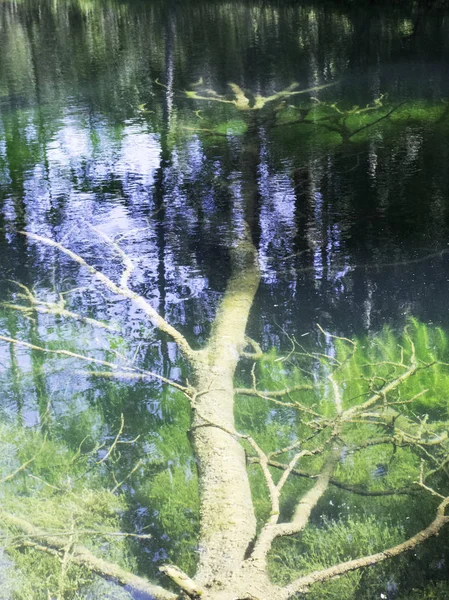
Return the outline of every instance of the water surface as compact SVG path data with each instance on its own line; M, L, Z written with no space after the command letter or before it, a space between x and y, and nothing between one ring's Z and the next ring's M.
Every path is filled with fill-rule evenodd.
M97 356L132 360L173 379L182 378L183 366L174 346L154 332L126 302L101 289L68 258L17 233L24 230L61 241L112 277L117 277L121 262L97 231L116 239L137 263L134 286L198 348L204 342L230 273L229 250L242 224L249 187L256 199L251 218L263 276L251 317L250 332L265 348L288 349L291 336L316 338L316 323L335 333L351 336L378 331L384 324L400 329L410 314L427 323L449 326L447 303L449 275L449 77L449 16L436 10L407 7L366 8L315 2L149 2L9 0L0 3L0 299L8 303L23 301L24 284L44 302L66 301L66 307L111 323L121 333L99 332L40 313L29 315L6 310L1 315L2 335L26 339L38 346L63 341ZM156 450L148 431L159 432L179 418L179 403L159 383L122 385L101 382L24 349L13 352L7 343L0 346L3 420L47 428L75 450L88 434L99 440L113 439L123 413L130 441L141 434L146 441L123 450L116 478ZM178 542L164 538L156 509L143 508L151 492L145 486L146 476L124 486L133 501L125 519L153 531L157 540L134 551L141 571L164 562L174 543L192 549L191 535ZM254 106L258 96L273 97L260 111L238 110L230 83L240 86ZM165 455L157 458L164 466L179 459ZM186 459L188 477L195 470L191 459Z

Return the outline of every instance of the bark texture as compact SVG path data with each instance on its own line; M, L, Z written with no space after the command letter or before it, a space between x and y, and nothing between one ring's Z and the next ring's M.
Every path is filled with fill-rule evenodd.
M256 522L247 472L245 453L234 432L234 375L237 364L245 345L245 333L249 314L259 282L259 271L255 249L246 233L233 252L233 274L217 314L208 345L199 353L194 365L196 396L193 403L192 439L198 466L201 508L201 519L199 567L196 579L202 587L220 589L226 586L243 561L246 551L256 532Z

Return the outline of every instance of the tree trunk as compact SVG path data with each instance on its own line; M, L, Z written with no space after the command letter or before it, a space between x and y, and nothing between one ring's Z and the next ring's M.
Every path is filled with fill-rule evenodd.
M192 438L198 467L201 507L201 517L199 566L196 581L205 588L224 589L243 562L247 549L256 534L256 522L247 472L245 452L235 435L234 412L234 374L241 352L245 345L245 332L249 313L259 282L257 255L248 231L232 252L233 273L218 311L207 347L198 353L198 360L195 366L195 388L199 391L193 407Z

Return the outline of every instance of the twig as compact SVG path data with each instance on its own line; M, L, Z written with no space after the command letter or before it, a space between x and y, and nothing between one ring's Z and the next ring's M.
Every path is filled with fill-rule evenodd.
M0 480L0 484L2 484L12 480L15 476L26 469L28 465L29 465L36 460L39 455L42 451L46 443L46 437L45 437L41 446L36 455L21 465L12 473L6 476L2 479Z
M258 360L263 357L263 352L261 347L259 343L251 338L245 334L245 342L253 348L253 352L249 352L243 351L240 353L241 357L250 359L254 360Z
M265 399L269 399L278 398L288 395L296 391L309 390L313 390L314 386L307 384L299 384L280 390L260 390L253 388L235 388L235 393L238 394L243 395L260 397ZM293 406L297 403L293 402L291 406Z
M50 314L55 316L59 316L72 319L83 323L116 333L120 332L120 329L111 325L92 318L86 317L63 308L56 304L42 303L36 301L30 307L9 303L1 303L3 307L25 313L26 314L35 311L44 314Z
M99 465L103 463L110 457L116 446L123 431L125 422L124 421L124 416L122 412L121 414L121 422L119 430L115 438L108 451L102 459L96 462L98 463L95 464Z
M143 464L141 459L139 459L139 460L132 470L131 470L123 480L119 482L116 481L116 485L114 487L111 491L114 493L135 473L139 467Z
M319 500L327 490L331 476L340 458L340 454L337 450L333 449L325 461L324 465L312 488L302 495L298 501L291 521L286 523L273 523L269 521L263 527L257 539L252 555L252 559L265 567L266 563L266 558L274 540L278 537L285 536L289 536L298 533L304 529L308 522L312 511L315 507Z
M174 565L164 565L158 568L162 573L166 574L174 583L184 591L186 595L192 598L199 598L204 595L204 590L193 580L180 569Z
M334 478L329 478L329 484L340 489L362 496L373 497L378 497L400 495L409 495L417 491L414 487L407 487L377 490L370 490L364 487L352 484L342 482ZM315 479L319 476L295 468L291 470L291 474L295 476L307 479ZM268 465L275 468L283 470L288 469L288 465L269 459ZM249 463L258 463L258 458L254 457L249 457Z

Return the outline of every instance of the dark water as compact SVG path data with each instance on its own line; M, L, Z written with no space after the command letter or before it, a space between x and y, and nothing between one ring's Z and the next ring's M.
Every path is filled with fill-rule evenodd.
M227 92L227 84L234 81L251 94L271 95L298 81L300 89L331 83L330 88L272 102L257 123L260 160L258 165L260 250L264 276L251 328L268 343L279 342L277 322L303 334L318 320L338 330L355 332L398 321L408 312L428 321L446 322L447 244L447 129L444 121L422 119L424 110L440 108L448 97L447 15L397 9L347 10L330 5L189 3L183 6L157 3L57 4L4 2L1 7L2 57L0 61L2 241L1 277L50 283L48 255L38 260L38 250L17 238L12 231L22 228L57 237L95 223L111 234L144 227L151 216L151 226L138 235L136 252L148 256L141 285L155 297L155 303L188 331L205 326L226 279L227 247L241 172L241 136L231 134L242 122L242 115L230 105L187 99L182 90L211 88L218 93ZM402 103L411 113L393 128L387 120L345 144L338 135L323 141L323 128L273 127L272 114L287 104L311 106L313 97L343 109L363 107L383 96L382 103L389 109ZM194 128L207 129L221 124L222 137ZM201 78L205 85L191 88Z
M262 283L251 315L250 333L266 347L288 348L288 335L314 334L317 322L334 332L353 335L379 330L385 323L399 328L409 315L448 327L449 243L449 15L429 8L369 7L307 2L142 2L25 0L0 2L0 296L3 301L20 302L18 282L31 288L42 302L66 299L66 308L126 326L121 334L93 333L83 326L41 314L32 321L14 311L2 313L2 335L26 339L37 346L66 341L75 352L88 349L97 356L135 361L172 378L181 377L182 365L172 344L158 337L127 303L100 289L69 258L18 233L21 229L61 241L113 278L121 271L117 255L103 243L98 230L120 242L138 266L132 283L197 347L205 340L230 271L229 251L245 213L245 186L251 185L257 198L252 223L262 269ZM2 414L31 426L50 418L52 428L74 448L94 429L100 439L113 439L123 412L130 437L176 422L178 401L158 384L121 386L97 382L23 350L18 353L21 383L14 376L8 343L0 347L3 388ZM231 81L245 91L251 103L290 88L312 92L279 95L257 111L240 111L232 102ZM157 517L140 508L147 492L143 474L138 489L131 489L135 512L131 518L158 529ZM126 462L116 467L125 473L152 450L148 441L123 453ZM166 542L158 538L155 549L140 551L139 562L164 560ZM194 99L186 90L214 100Z

